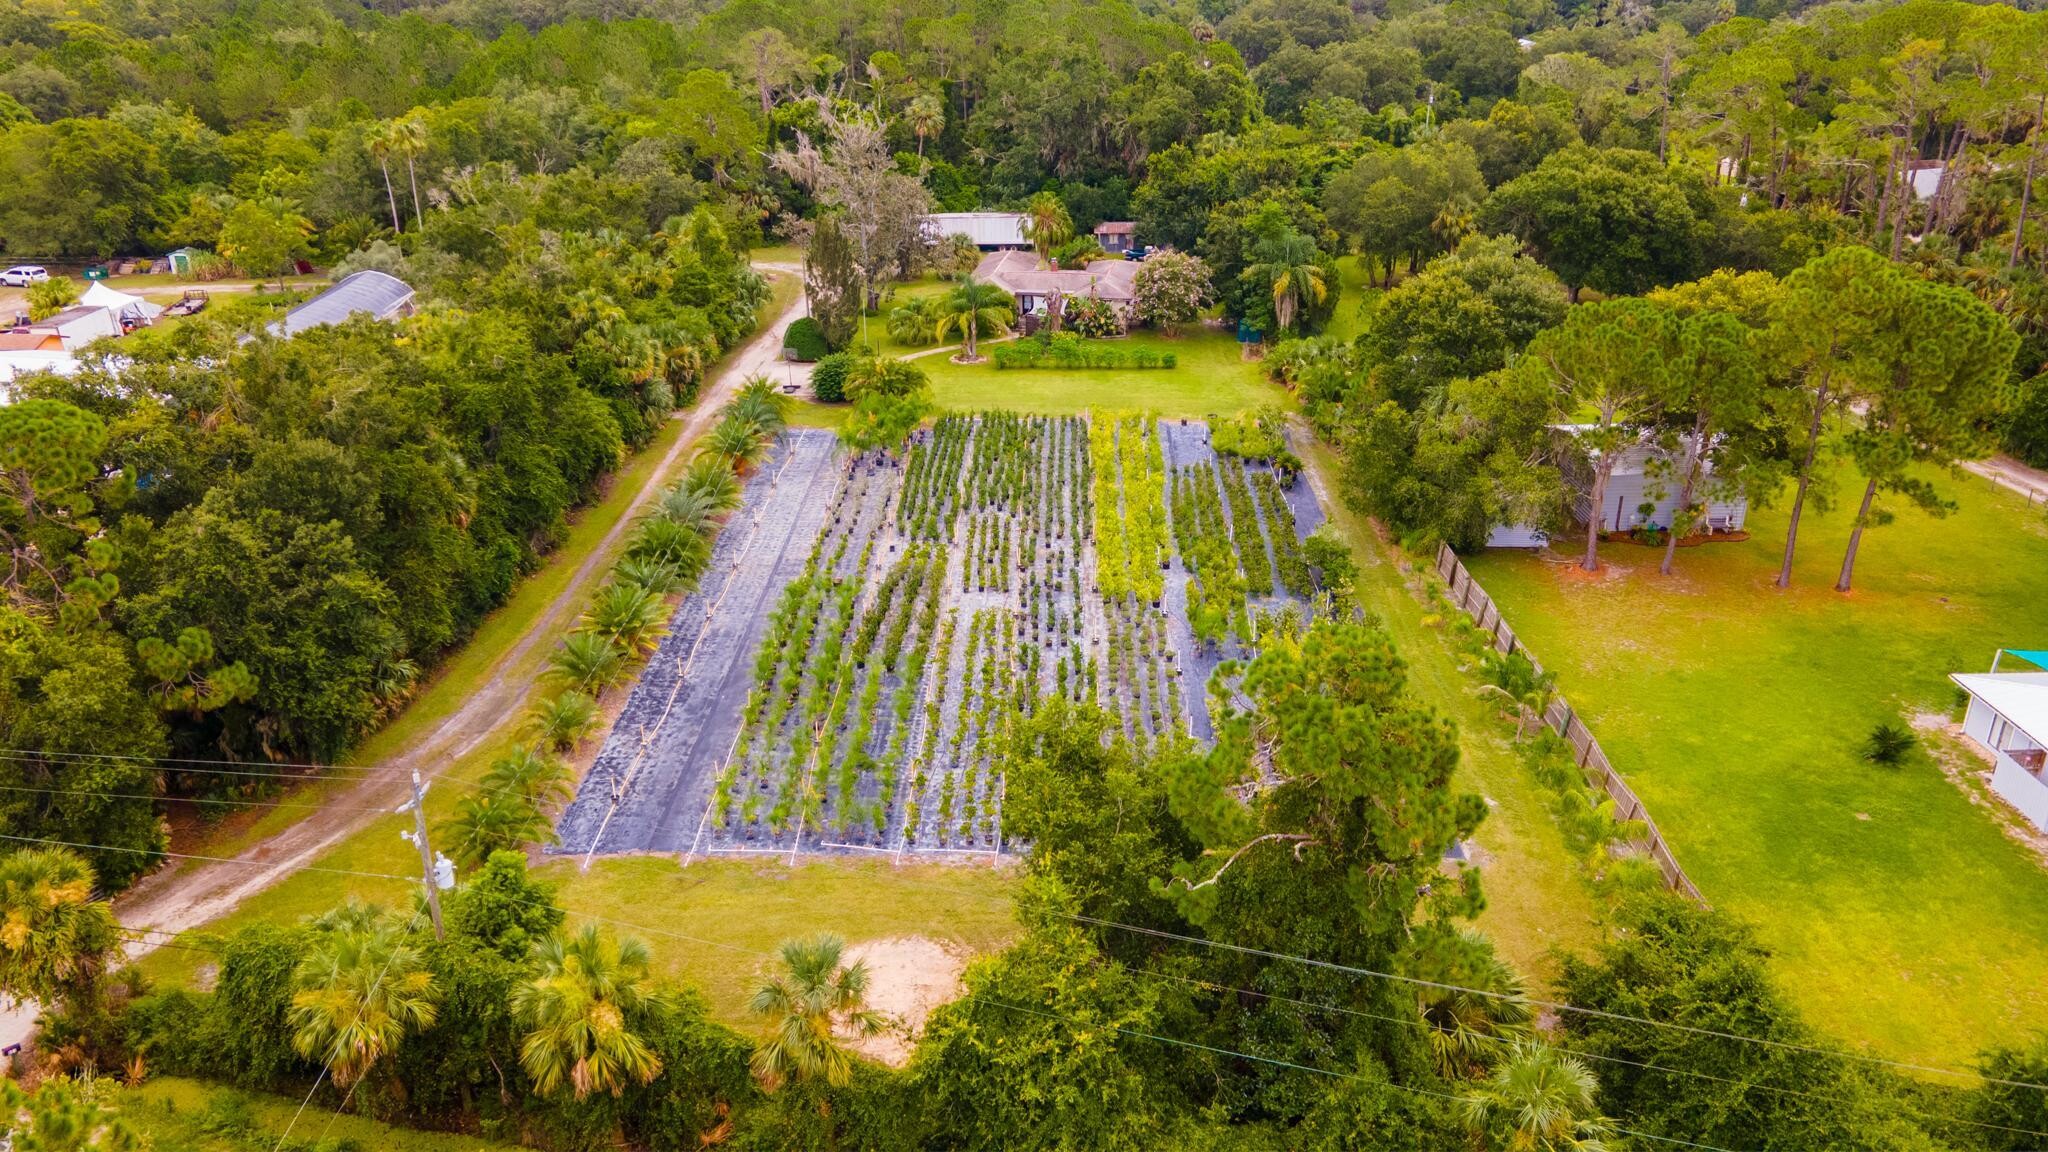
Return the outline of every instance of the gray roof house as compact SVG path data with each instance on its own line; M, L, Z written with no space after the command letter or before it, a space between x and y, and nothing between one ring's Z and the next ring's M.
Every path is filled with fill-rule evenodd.
M1036 253L1029 251L997 251L983 257L976 269L975 278L991 283L1016 297L1021 315L1041 315L1047 310L1049 298L1055 294L1102 299L1126 312L1134 299L1134 281L1141 263L1122 259L1103 259L1090 262L1084 269L1068 270L1041 268Z
M414 290L402 280L380 271L364 270L348 275L319 294L290 309L281 320L269 325L270 333L288 338L311 328L342 322L357 314L366 314L378 320L389 320L411 315L416 311Z

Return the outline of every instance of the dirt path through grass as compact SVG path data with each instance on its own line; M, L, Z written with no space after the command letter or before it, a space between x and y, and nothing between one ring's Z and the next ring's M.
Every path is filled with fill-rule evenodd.
M168 867L140 883L117 903L118 918L129 929L150 929L153 940L138 940L128 948L132 958L153 950L159 940L220 918L246 899L312 862L408 798L410 771L430 779L518 719L533 680L517 673L537 647L562 635L589 594L638 511L653 499L692 444L710 429L719 409L747 377L770 369L779 359L784 331L804 310L800 295L764 329L730 357L722 370L704 389L660 461L596 545L588 550L564 587L531 619L514 643L494 659L484 683L426 732L376 761L362 779L331 795L328 806L229 857L184 868ZM792 274L801 271L794 265L758 262L756 271Z

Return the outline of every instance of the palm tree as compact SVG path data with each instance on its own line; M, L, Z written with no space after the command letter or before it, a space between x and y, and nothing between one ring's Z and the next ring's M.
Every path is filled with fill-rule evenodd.
M686 579L695 579L709 561L710 544L706 533L689 525L658 516L642 521L628 550L629 557L658 560L671 566Z
M614 567L614 574L619 581L639 586L659 596L666 596L686 588L691 583L676 566L657 558L626 556Z
M119 945L118 926L106 902L94 899L95 873L83 858L65 848L26 848L0 857L0 992L18 999L79 1003L94 996L107 960Z
M956 329L962 334L967 360L977 359L977 341L981 330L986 327L998 335L1006 335L1015 318L1015 302L1005 291L970 275L939 303L934 338L942 342Z
M440 841L458 865L472 867L482 864L495 851L513 849L526 843L554 842L553 827L531 799L510 791L479 791L459 797L452 815L439 823L436 828Z
M1504 654L1490 647L1482 652L1482 674L1487 681L1478 688L1479 693L1499 696L1516 712L1518 740L1525 735L1532 720L1539 724L1555 690L1555 673L1540 669L1522 650Z
M843 941L830 935L812 938L787 942L780 948L785 971L768 977L752 997L750 1012L769 1021L774 1030L757 1044L751 1065L756 1076L771 1092L790 1080L839 1087L847 1083L853 1071L853 1056L835 1037L835 1029L843 1028L865 1037L883 1028L885 1018L865 1006L869 975L864 961L843 967Z
M1276 321L1282 333L1291 330L1298 311L1304 306L1319 303L1328 295L1324 269L1316 261L1316 251L1312 241L1297 231L1289 230L1280 236L1259 242L1254 249L1255 262L1246 272L1247 276L1270 284Z
M728 511L717 506L714 494L680 485L666 491L655 506L655 515L668 522L682 526L701 534L708 533L714 526L718 517Z
M904 345L921 345L930 341L934 328L936 299L931 297L912 297L892 309L887 319L886 330L891 338Z
M921 160L926 140L942 132L945 124L944 108L937 97L927 93L913 98L906 107L904 114L917 140L917 156Z
M295 990L288 1013L294 1049L303 1056L328 1063L335 1083L345 1087L356 1082L396 1049L407 1034L432 1027L437 1016L439 990L419 951L409 943L407 931L377 908L350 902L315 921L313 946L294 972Z
M625 658L607 637L588 632L572 632L551 656L547 676L559 682L595 697L625 675Z
M495 761L479 781L479 791L509 793L523 798L541 809L568 799L572 793L570 768L562 760L531 748L519 747L510 754Z
M425 151L429 142L428 126L418 110L404 116L390 125L390 147L405 158L417 224L423 228L423 214L416 175L416 161Z
M580 691L566 690L537 704L530 713L522 730L524 734L558 751L569 751L596 729L600 717L595 701Z
M678 488L713 497L713 504L721 512L737 510L742 501L742 489L733 471L714 459L701 458L693 461L678 484Z
M1488 941L1470 929L1460 929L1467 961L1431 976L1436 983L1420 987L1418 1008L1425 1022L1430 1025L1429 1042L1437 1070L1445 1079L1464 1079L1484 1068L1508 1043L1526 1037L1532 1014L1519 975L1494 953Z
M553 936L535 948L535 977L513 989L513 1012L527 1029L519 1057L538 1094L549 1097L567 1085L579 1101L596 1091L620 1095L630 1083L646 1084L661 1072L661 1061L633 1029L650 1013L666 1006L667 996L652 982L646 945L628 937L607 945L593 924L572 937Z
M737 391L728 409L744 413L765 432L778 433L786 426L791 404L790 398L778 391L774 381L764 375L757 374L747 378Z
M366 132L365 143L372 156L379 162L387 192L387 197L394 233L402 232L402 224L396 207L395 194L389 168L389 159L395 148L391 124L382 124L371 128Z
M1051 251L1072 237L1073 225L1065 205L1055 193L1043 191L1033 195L1026 205L1025 233L1032 242L1042 263L1048 261Z
M759 459L766 449L765 439L758 428L748 420L728 418L720 423L706 440L704 451L727 462L734 472L743 471Z
M1582 1062L1534 1040L1518 1041L1488 1079L1475 1086L1465 1103L1467 1121L1476 1132L1491 1139L1494 1147L1522 1152L1605 1152L1604 1138L1611 1130L1611 1123L1599 1116L1595 1098L1597 1080Z
M614 582L602 589L582 615L581 622L590 630L611 640L614 645L629 656L650 651L665 631L665 606L658 595L641 586L624 582Z

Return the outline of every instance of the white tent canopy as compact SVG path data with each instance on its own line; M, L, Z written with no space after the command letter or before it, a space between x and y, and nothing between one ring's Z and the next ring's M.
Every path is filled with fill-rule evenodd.
M80 297L79 303L85 306L112 309L120 316L142 320L152 320L163 311L162 307L152 303L139 296L131 295L109 287L104 282L94 281Z

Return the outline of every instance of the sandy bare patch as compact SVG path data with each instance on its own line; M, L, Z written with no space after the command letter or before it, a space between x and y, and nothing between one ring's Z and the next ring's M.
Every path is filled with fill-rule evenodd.
M864 1055L896 1068L906 1065L931 1011L959 996L968 956L961 948L920 936L877 939L848 947L845 963L865 962L869 971L868 1007L891 1018L890 1027L872 1037L849 1038L849 1045Z
M1918 732L1942 732L1949 728L1951 721L1948 714L1936 711L1915 711L1909 713L1909 725Z

